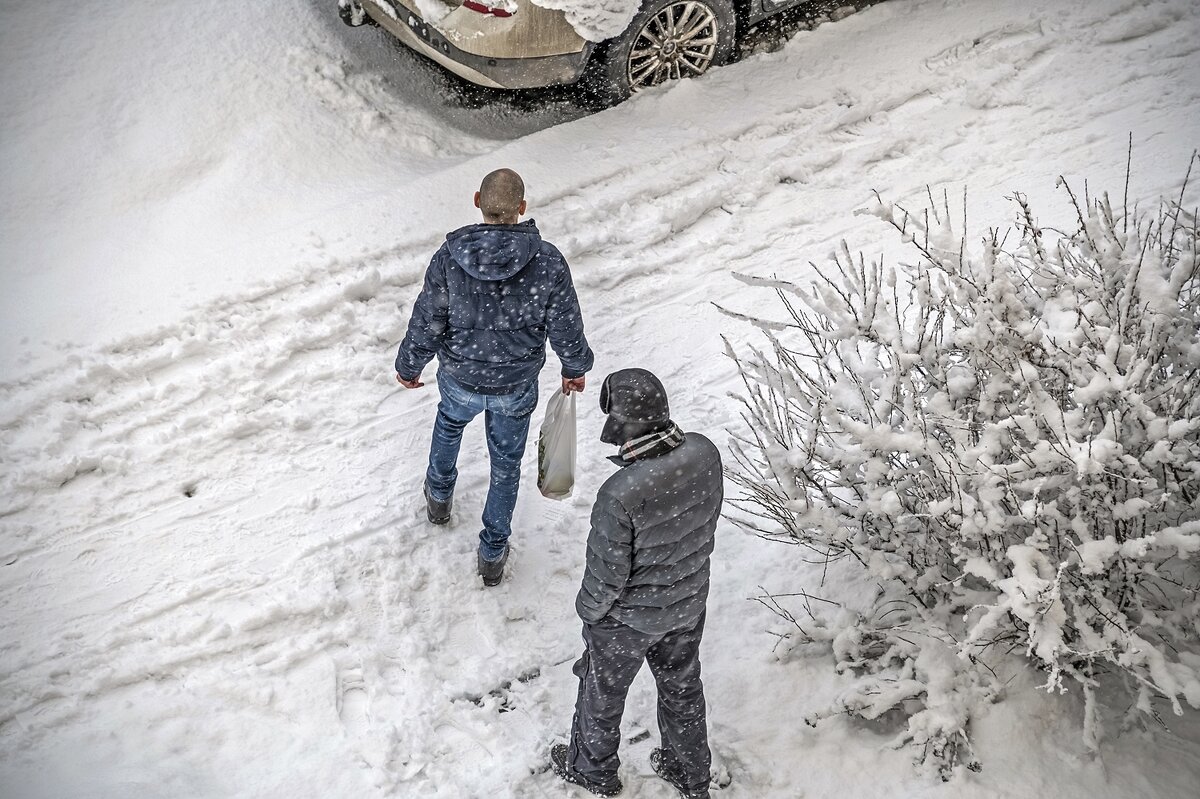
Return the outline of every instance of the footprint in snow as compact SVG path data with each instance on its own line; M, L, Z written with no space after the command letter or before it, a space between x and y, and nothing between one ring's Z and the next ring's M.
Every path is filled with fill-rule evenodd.
M365 734L369 726L369 700L366 689L366 685L361 666L353 666L348 668L337 668L336 675L335 703L339 719L349 735L357 737Z

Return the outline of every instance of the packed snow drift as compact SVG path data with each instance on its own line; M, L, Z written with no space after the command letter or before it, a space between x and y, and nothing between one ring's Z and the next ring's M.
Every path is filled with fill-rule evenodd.
M581 575L591 496L612 469L599 438L598 380L618 367L645 366L664 379L677 423L724 443L739 425L741 381L722 340L751 341L756 331L714 308L757 314L771 298L731 274L805 282L845 238L853 249L893 257L896 240L870 215L875 190L895 203L966 194L969 229L1010 226L1012 192L1027 194L1049 228L1073 223L1055 180L1122 187L1129 133L1134 137L1129 202L1150 206L1177 189L1200 137L1200 8L1188 0L993 3L982 0L888 0L698 79L656 89L594 116L555 106L530 115L442 96L439 72L386 40L344 34L332 2L165 4L145 1L89 7L57 2L1 8L0 256L6 280L0 307L0 610L0 795L16 797L582 797L548 772L547 751L569 728L580 639L573 603ZM805 590L851 606L874 589L853 570L806 565L793 548L756 538L727 521L718 530L703 660L718 797L1191 797L1200 781L1200 720L1163 713L1167 728L1107 734L1093 757L1080 736L1083 696L1040 692L1045 677L1023 667L1001 674L1004 696L972 722L982 771L956 770L946 784L913 768L911 750L888 748L896 727L838 716L809 729L802 719L834 703L848 683L826 652L775 646L789 627L752 597ZM597 364L579 404L579 473L571 500L555 502L537 495L534 446L527 453L506 581L485 591L473 569L488 468L480 429L468 428L452 525L435 529L424 520L421 487L437 391L398 388L391 365L429 258L448 230L477 220L470 198L483 174L506 165L525 176L531 215L570 262ZM657 737L652 679L641 673L625 710L622 776L627 797L672 797L646 761ZM543 399L559 382L551 366L541 374ZM1106 719L1126 709L1100 700Z

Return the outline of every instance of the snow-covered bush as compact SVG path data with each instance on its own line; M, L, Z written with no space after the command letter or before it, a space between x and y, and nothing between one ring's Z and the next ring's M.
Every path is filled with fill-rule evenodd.
M843 711L873 719L889 711L908 717L897 745L911 743L946 779L956 762L979 767L969 747L969 716L1000 693L992 668L1007 651L1023 652L1045 675L1050 693L1078 686L1084 697L1084 741L1094 751L1101 737L1096 689L1111 681L1131 697L1127 723L1158 716L1155 704L1200 707L1200 325L1200 231L1180 199L1145 215L1103 197L1081 201L1062 180L1079 225L1073 233L1043 231L1020 194L1016 236L993 230L975 247L952 228L948 201L914 214L881 200L872 211L899 232L915 259L898 273L842 249L810 285L742 278L775 291L789 320L783 323L743 317L763 330L766 346L730 351L745 378L744 413L748 431L734 442L737 521L759 535L801 545L821 559L852 558L882 587L870 612L794 619L791 643L828 642L842 670L859 676L841 700L809 722Z

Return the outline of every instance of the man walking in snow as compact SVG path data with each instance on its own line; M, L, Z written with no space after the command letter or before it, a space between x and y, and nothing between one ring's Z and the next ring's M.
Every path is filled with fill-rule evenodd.
M420 373L435 355L439 359L438 384L440 395L424 489L428 519L435 524L449 523L457 473L456 464L464 428L478 413L484 413L491 472L477 559L477 570L486 586L498 585L503 575L531 414L537 404L538 374L544 362L547 339L561 362L562 392L582 391L593 362L568 264L556 248L542 239L533 220L517 222L526 210L523 181L516 172L504 168L487 174L473 200L484 221L453 231L432 259L395 362L397 382L409 389L421 388Z
M722 467L718 450L703 434L685 433L671 420L665 390L656 376L643 369L623 369L606 377L599 402L607 417L600 440L619 446L619 454L611 459L621 468L601 486L592 510L585 571L575 607L582 620L585 650L573 669L580 682L569 744L558 744L551 748L551 766L559 776L600 796L614 796L623 788L618 777L620 728L627 692L643 661L648 663L657 685L661 746L649 756L655 772L690 799L707 799L711 764L699 654L709 586L709 561L723 498Z

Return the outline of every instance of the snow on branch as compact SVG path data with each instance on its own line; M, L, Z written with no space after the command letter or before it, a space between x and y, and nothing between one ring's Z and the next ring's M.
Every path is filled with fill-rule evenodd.
M728 349L745 381L740 399L747 431L733 440L736 522L758 535L800 546L817 562L849 558L882 587L874 613L827 620L819 607L785 636L794 644L822 643L833 649L838 670L859 675L853 689L810 723L839 712L871 718L899 709L908 719L897 745L917 745L919 757L947 779L957 763L979 768L969 740L970 716L1001 694L988 662L1015 650L1044 673L1047 692L1082 691L1084 741L1095 752L1101 738L1097 690L1119 682L1130 695L1130 718L1158 718L1154 703L1200 708L1200 236L1196 213L1182 207L1190 169L1178 198L1147 215L1114 206L1107 194L1080 200L1066 181L1059 179L1078 220L1070 234L1042 230L1024 195L1016 194L1016 242L994 229L974 248L952 226L948 199L915 213L881 200L871 209L912 247L914 262L895 272L842 248L808 286L775 280L760 283L776 293L787 323L748 319L762 334L762 345Z

